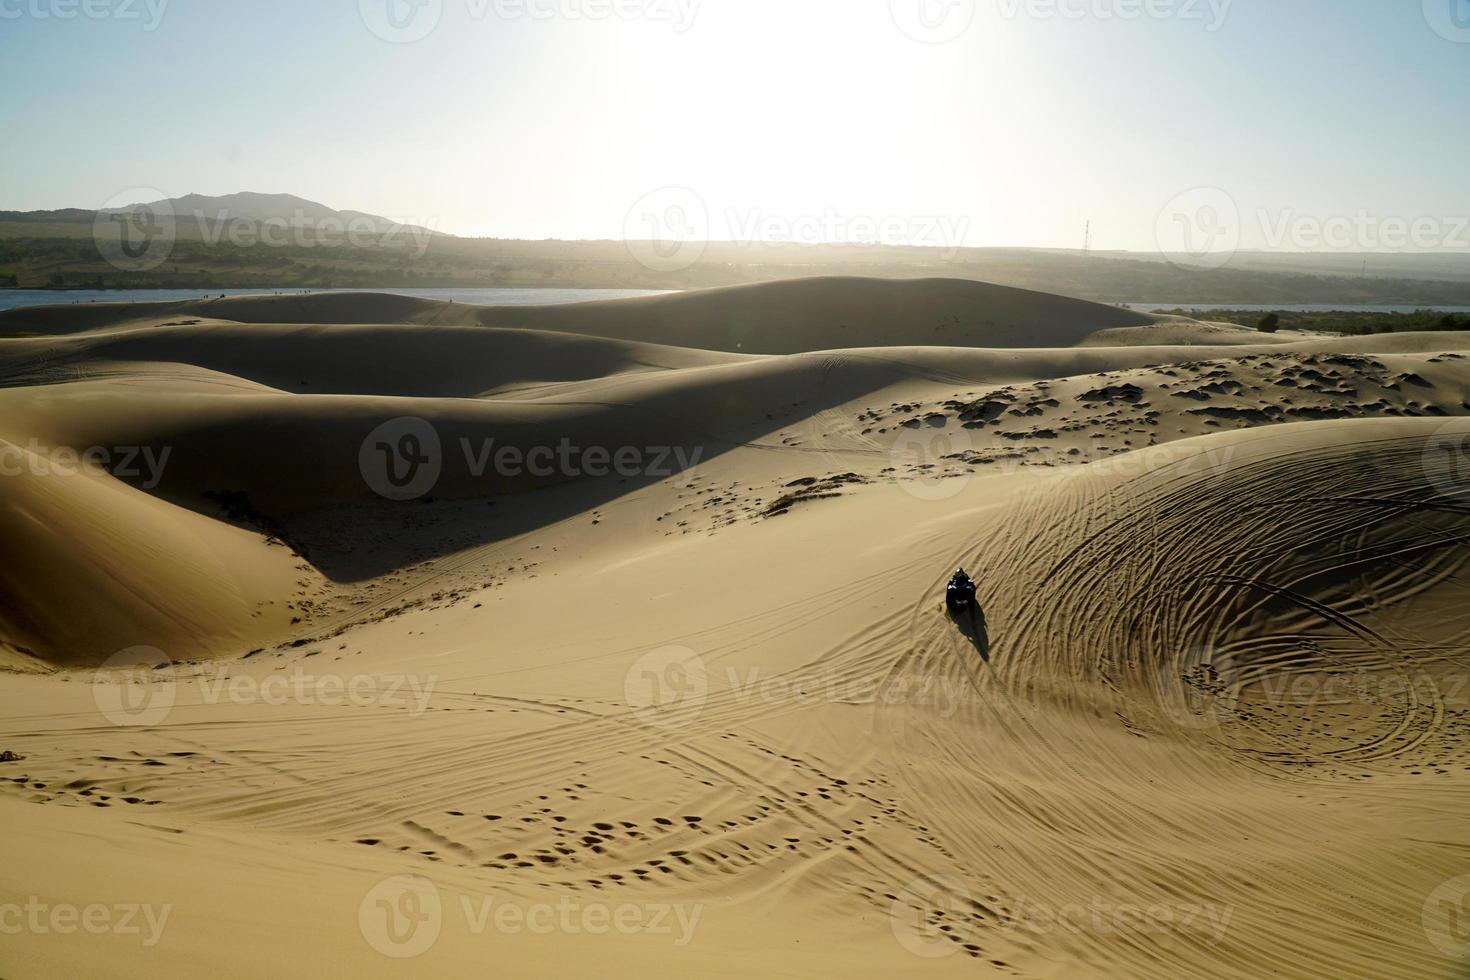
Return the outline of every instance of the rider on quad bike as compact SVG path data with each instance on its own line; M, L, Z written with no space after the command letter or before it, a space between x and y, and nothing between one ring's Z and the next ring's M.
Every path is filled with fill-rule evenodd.
M965 613L975 611L978 607L975 584L962 567L955 574L948 584L946 595L946 603L948 610L952 613Z

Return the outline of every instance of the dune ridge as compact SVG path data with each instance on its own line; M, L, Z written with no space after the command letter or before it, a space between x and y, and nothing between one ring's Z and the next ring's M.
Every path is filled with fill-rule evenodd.
M0 446L28 464L0 478L0 532L19 549L0 575L0 751L0 808L20 833L0 836L9 887L57 898L102 866L138 900L174 903L166 940L145 953L114 935L79 944L31 934L0 948L0 971L189 975L232 951L230 970L258 975L284 956L346 977L482 970L489 950L507 972L746 976L780 960L801 975L1428 977L1458 968L1424 925L1432 894L1463 869L1470 707L1464 690L1470 522L1462 454L1470 434L1470 342L1456 333L1264 340L1173 321L1159 332L1108 308L945 283L802 283L516 313L366 296L270 297L165 309L81 308L0 316ZM458 909L484 896L525 909L551 901L661 909L687 932L604 936L475 933ZM393 959L362 911L405 875L442 900L441 932L417 959ZM395 499L374 466L405 435L438 443L434 480ZM957 622L943 613L943 582L959 563L976 573L985 622ZM524 455L564 444L576 454L546 473L481 466L491 445ZM155 718L106 718L98 683L169 707ZM259 909L272 943L243 945L231 925L242 902ZM142 644L164 659L145 671L91 670ZM95 447L104 463L58 476L34 465ZM628 472L586 466L588 450L631 452ZM167 464L124 472L118 451L131 447Z
M184 302L88 305L83 308L49 307L0 312L0 334L95 329L120 322L197 317L246 323L315 324L397 323L494 326L557 331L629 341L747 354L780 354L852 347L928 345L990 347L1071 346L1097 330L1153 323L1153 316L1090 302L968 280L946 279L897 280L827 277L698 290L648 297L540 307L485 307L373 293L324 293L247 297L220 297Z

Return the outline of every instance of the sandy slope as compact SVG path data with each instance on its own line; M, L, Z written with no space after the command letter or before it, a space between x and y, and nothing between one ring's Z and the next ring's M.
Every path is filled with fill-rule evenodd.
M485 307L365 293L232 297L168 303L111 304L0 311L0 336L91 329L128 321L186 320L199 317L248 323L347 324L351 323L466 324L550 330L639 342L753 354L778 354L852 347L927 345L989 347L1070 346L1099 330L1154 323L1150 315L1073 299L967 280L943 279L891 280L838 277L803 279L553 307Z
M1447 334L1182 347L1122 345L1001 349L892 345L755 357L648 345L663 335L606 339L457 325L239 325L125 313L122 323L40 315L52 336L0 340L0 436L11 443L171 450L159 479L91 471L0 478L0 532L23 545L0 575L0 636L18 673L0 674L0 747L24 758L0 765L0 902L139 903L168 918L159 932L61 936L31 927L0 942L0 975L252 976L306 968L328 976L421 976L496 968L512 975L851 975L1450 977L1455 941L1434 890L1467 869L1466 615L1470 362ZM477 474L459 445L491 439L523 450L565 439L584 447L684 451L692 470L605 476ZM359 453L370 432L407 415L426 421L443 445L439 482L415 501L382 500ZM942 581L959 561L978 570L989 622L977 631L942 614ZM124 672L75 670L137 643L159 648L172 663Z
M914 345L994 347L1069 346L1095 330L1152 323L1149 315L1073 299L966 280L942 279L892 280L849 278L813 278L564 307L487 309L476 316L481 323L560 330L709 349L753 353L781 353L840 348Z

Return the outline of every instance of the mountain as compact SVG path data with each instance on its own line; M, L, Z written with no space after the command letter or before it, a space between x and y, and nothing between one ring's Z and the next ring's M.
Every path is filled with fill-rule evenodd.
M174 215L176 219L191 219L208 224L243 222L255 225L284 222L291 227L316 227L324 222L337 223L346 228L370 226L378 233L393 231L417 236L442 234L430 229L355 210L339 210L295 195L242 192L219 196L210 196L191 193L181 197L149 202L134 202L129 206L143 205L156 213ZM91 225L99 213L123 211L125 207L96 211L72 208L52 211L0 212L0 221Z
M268 194L252 192L240 192L221 196L208 196L191 193L182 197L147 203L150 209L166 213L170 211L177 217L191 216L209 221L242 221L256 223L284 221L293 227L302 226L308 227L334 221L348 227L359 226L366 222L380 232L396 229L403 231L437 234L430 229L406 224L384 217L354 210L339 210L290 194Z

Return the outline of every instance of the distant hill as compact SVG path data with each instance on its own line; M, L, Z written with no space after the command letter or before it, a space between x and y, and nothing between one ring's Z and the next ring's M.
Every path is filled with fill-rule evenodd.
M1016 248L945 248L893 245L710 242L693 251L687 266L665 270L640 260L646 251L620 241L519 240L457 237L355 210L339 210L295 195L246 192L221 196L191 194L152 204L177 216L164 230L173 232L166 255L140 268L112 261L101 253L93 231L99 212L80 209L0 213L0 287L224 289L527 287L687 290L814 277L967 279L1107 303L1205 304L1233 308L1248 304L1394 305L1433 308L1470 306L1470 258L1456 253L1383 255L1241 253L1222 269L1174 265L1160 256L1138 253ZM294 229L288 236L263 234L283 222Z
M179 238L187 240L193 238L187 229L190 224L210 226L236 222L285 224L295 228L314 228L325 223L333 223L345 227L370 227L379 233L394 231L415 235L440 235L430 229L355 210L339 210L295 195L241 192L219 196L192 194L165 200L130 202L130 205L142 205L163 216L172 215L180 223ZM99 213L124 211L128 208L105 209L98 211L71 208L61 210L24 212L0 211L0 222L84 226L86 235Z
M158 202L147 202L151 208L181 216L201 217L211 220L242 220L259 222L284 220L293 225L312 225L327 221L346 223L368 221L381 232L397 228L436 234L432 230L415 225L408 225L380 216L354 210L338 210L291 194L266 194L251 192L212 197L194 194Z

